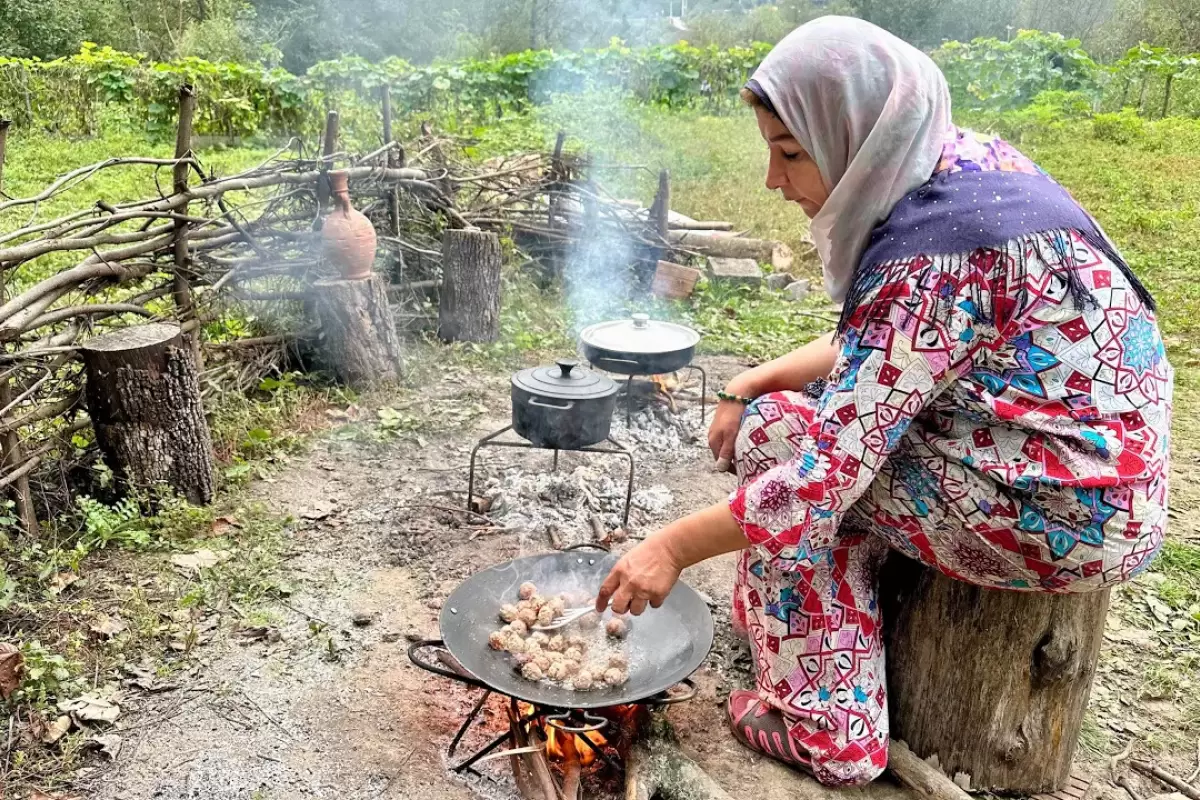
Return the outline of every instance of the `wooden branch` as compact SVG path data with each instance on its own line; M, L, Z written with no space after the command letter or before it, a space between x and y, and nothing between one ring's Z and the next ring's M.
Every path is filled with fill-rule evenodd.
M1132 760L1129 765L1134 769L1148 776L1152 777L1164 785L1174 789L1192 800L1200 800L1200 791L1178 777L1168 773L1155 765L1139 760Z
M915 755L904 742L892 740L889 745L888 769L909 789L930 800L970 800L970 795L939 770Z
M150 241L117 250L107 251L101 259L93 255L76 266L58 273L40 282L0 307L0 341L4 338L3 331L14 329L19 333L27 322L40 314L40 310L36 313L30 313L38 302L50 296L58 297L76 287L85 281L100 278L118 278L124 280L143 277L160 267L150 262L121 263L129 259L164 247L171 242L171 234L166 234Z
M77 391L72 395L56 401L40 405L23 415L5 420L0 420L0 434L14 431L32 424L59 416L76 406L82 397L81 392Z
M23 333L47 326L62 322L73 317L80 316L84 317L111 316L129 313L151 318L155 315L142 306L129 303L111 303L109 304L95 304L70 307L49 312L34 320L24 327Z
M39 194L31 197L15 199L0 203L0 212L19 206L39 203L49 199L64 189L65 185L78 178L80 183L101 170L117 166L134 165L146 165L164 167L168 166L175 167L180 163L180 159L163 159L130 157L110 158L110 159L77 169L62 176ZM193 159L188 158L186 163L191 163Z

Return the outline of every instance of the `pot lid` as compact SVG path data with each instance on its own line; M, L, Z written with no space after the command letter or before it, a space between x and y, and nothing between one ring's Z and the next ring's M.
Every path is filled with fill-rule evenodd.
M540 397L573 400L583 400L603 398L613 394L617 391L617 385L613 380L580 366L578 361L570 359L559 359L554 366L540 366L518 372L512 378L512 386Z
M680 351L695 346L701 337L694 329L678 324L650 319L645 313L632 314L630 319L598 323L583 330L579 337L585 345L622 353L655 354Z

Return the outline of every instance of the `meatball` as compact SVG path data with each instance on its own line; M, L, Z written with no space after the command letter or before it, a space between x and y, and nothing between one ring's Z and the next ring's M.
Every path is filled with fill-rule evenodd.
M524 641L523 651L533 655L540 655L544 652L541 644L537 640L530 638Z
M530 640L536 642L540 647L545 648L548 643L550 638L545 632L536 631L530 636Z
M508 626L508 630L512 633L521 636L525 636L529 633L527 625L521 620L515 618Z
M533 656L525 652L521 653L513 654L512 661L518 669L533 660Z
M579 672L581 668L580 662L572 659L564 659L562 663L568 675L572 676Z
M535 660L525 664L521 669L521 673L524 678L531 681L541 681L544 677L544 670L539 666Z
M594 630L599 626L600 622L599 616L593 612L585 615L580 618L578 622L581 630Z
M525 652L526 648L526 641L522 638L510 632L506 635L504 649L511 653L515 654Z
M628 625L624 620L617 618L613 618L606 623L605 628L607 635L614 638L621 639L625 638L628 633Z
M538 668L544 672L551 666L551 662L549 658L543 654L534 656L531 663L535 664Z
M566 608L566 603L562 596L556 596L551 598L548 604L554 611L555 616L561 616L564 612Z
M506 604L500 607L499 616L505 622L511 623L516 620L519 612L516 606L512 604Z
M495 650L506 650L509 637L505 631L494 631L489 636L489 646Z
M582 651L586 651L587 647L587 642L584 636L576 633L566 636L567 648L576 648Z
M519 612L518 616L518 620L522 622L527 628L531 627L537 623L537 612L531 608L527 608Z
M566 659L578 662L582 662L583 658L583 651L577 647L568 647L563 654Z
M550 638L546 648L555 652L563 652L566 648L566 642L563 636L559 635L555 635Z
M546 676L553 680L562 680L568 677L569 674L563 662L560 661L552 663L546 672Z
M614 652L609 655L608 662L608 667L624 670L628 670L628 658L626 654L622 652Z
M543 605L539 610L537 614L537 623L542 626L548 626L553 622L554 618L553 608L547 605Z
M611 667L603 672L603 679L604 683L610 686L618 686L626 682L628 678L627 673L623 670L613 667Z
M523 582L519 588L519 598L522 600L528 600L537 594L537 586L531 582Z
M535 610L539 610L543 607L547 605L547 599L538 593L529 598L531 605Z
M515 604L518 614L525 611L532 611L536 614L536 610L533 605L529 600L522 600Z
M582 669L572 677L572 687L577 690L587 690L593 687L593 677L590 671Z

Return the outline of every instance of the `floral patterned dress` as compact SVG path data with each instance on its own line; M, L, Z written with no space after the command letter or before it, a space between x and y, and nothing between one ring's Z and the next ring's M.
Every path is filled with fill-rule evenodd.
M761 699L783 712L796 745L811 756L811 769L824 784L855 785L875 779L887 763L888 715L875 575L890 546L960 581L1001 589L1052 592L1090 591L1128 579L1147 566L1162 543L1165 523L1172 376L1154 314L1132 289L1123 271L1072 229L1021 237L1002 248L943 255L921 255L888 264L886 280L850 316L834 372L820 397L780 391L757 399L743 418L736 451L740 485L729 507L753 546L742 554L734 599L735 619L747 628L755 658ZM960 132L947 145L939 170L1038 170L1034 164L1004 143ZM1070 257L1095 306L1080 307L1060 273Z

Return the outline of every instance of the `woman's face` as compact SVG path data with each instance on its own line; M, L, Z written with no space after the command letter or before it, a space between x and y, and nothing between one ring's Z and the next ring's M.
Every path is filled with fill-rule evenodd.
M768 189L780 191L786 200L799 204L809 218L815 217L828 198L829 193L825 186L816 163L793 136L778 117L760 105L755 108L760 133L768 145L770 156L766 185Z

